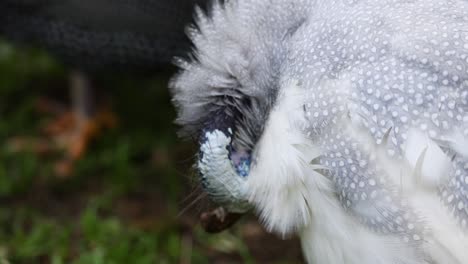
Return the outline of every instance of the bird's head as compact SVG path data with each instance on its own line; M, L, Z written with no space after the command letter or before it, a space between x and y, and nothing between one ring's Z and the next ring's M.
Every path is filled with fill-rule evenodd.
M187 29L194 46L191 60L177 62L182 71L175 76L170 85L173 93L173 100L178 110L177 123L182 126L181 135L198 139L199 147L198 160L196 164L202 185L213 201L233 213L244 213L250 209L252 192L248 183L251 169L256 167L262 147L259 143L272 110L275 106L278 95L281 66L286 57L288 37L303 21L306 11L299 1L253 1L228 1L225 5L215 4L209 14L197 13L197 24Z

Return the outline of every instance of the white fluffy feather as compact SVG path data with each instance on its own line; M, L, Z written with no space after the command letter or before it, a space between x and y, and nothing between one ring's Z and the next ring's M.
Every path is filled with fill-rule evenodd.
M258 143L257 164L252 170L248 179L248 188L251 194L251 202L256 205L265 224L269 229L284 235L295 230L300 235L305 256L310 263L349 264L389 264L398 263L411 264L430 263L422 261L415 251L399 242L397 237L384 237L373 233L361 225L347 214L337 200L335 191L331 181L317 171L322 166L314 165L313 160L321 154L319 147L303 136L301 127L305 121L302 117L302 110L297 103L305 97L296 83L285 87L281 90L276 107L271 114L262 138Z

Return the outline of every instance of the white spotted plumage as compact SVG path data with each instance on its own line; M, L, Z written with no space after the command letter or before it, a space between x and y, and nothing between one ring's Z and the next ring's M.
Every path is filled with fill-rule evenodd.
M399 0L312 0L308 1L278 0L230 0L224 7L216 5L211 19L201 18L198 32L192 32L198 60L189 63L171 85L175 90L175 101L181 111L182 125L193 125L183 113L189 109L230 108L217 100L220 93L243 101L254 100L263 113L259 119L242 122L252 111L236 103L236 115L244 116L236 124L238 129L258 122L252 153L253 163L245 183L249 199L267 228L282 234L296 232L301 237L304 253L309 263L416 264L468 263L468 110L468 2L461 0ZM196 120L210 120L210 110ZM198 98L189 99L196 90ZM208 81L200 77L209 76Z

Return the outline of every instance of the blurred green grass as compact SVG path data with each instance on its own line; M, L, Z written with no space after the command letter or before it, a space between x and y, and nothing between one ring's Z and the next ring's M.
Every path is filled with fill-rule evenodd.
M117 79L105 77L99 82L105 92L111 94L113 108L119 117L119 126L106 132L92 144L91 148L77 164L73 176L66 179L56 178L53 173L53 164L61 154L39 155L27 150L13 152L8 146L9 139L16 137L41 137L40 128L48 118L37 113L34 106L38 97L51 94L66 98L67 92L67 71L58 63L45 54L36 50L16 49L0 41L0 264L13 263L222 263L298 263L297 250L289 252L283 248L281 242L267 236L266 241L272 241L271 249L257 238L264 236L264 232L257 235L259 226L255 226L251 244L245 242L246 230L242 225L218 235L208 235L198 227L196 217L201 207L197 204L185 214L179 214L197 198L190 194L195 184L190 176L194 147L176 138L176 128L172 122L175 115L166 86L171 72L161 72L150 78L140 78L124 77ZM295 242L285 242L296 247Z

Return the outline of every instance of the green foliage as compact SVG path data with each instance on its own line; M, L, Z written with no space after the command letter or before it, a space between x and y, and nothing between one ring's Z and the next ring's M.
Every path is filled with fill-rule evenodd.
M22 153L15 155L12 154L7 151L2 151L4 152L0 152L0 160L3 160L0 164L0 196L10 195L14 193L22 192L26 192L30 189L38 168L39 164L36 156L30 153Z

